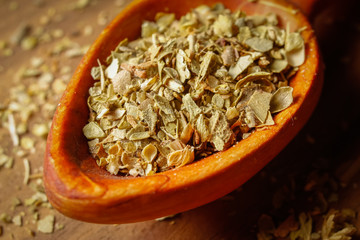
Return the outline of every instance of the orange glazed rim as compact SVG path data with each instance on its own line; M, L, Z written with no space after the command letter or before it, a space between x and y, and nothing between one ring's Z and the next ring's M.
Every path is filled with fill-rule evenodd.
M246 0L223 0L224 5L232 10L241 9L249 14L262 14L273 12L279 15L281 22L289 22L292 29L307 27L302 33L306 44L306 60L290 83L293 88L294 103L287 109L277 114L274 118L276 125L262 131L257 131L227 150L210 156L180 168L143 177L127 177L113 176L98 167L88 151L87 141L82 132L82 128L87 122L89 112L86 101L89 88L93 83L90 73L97 60L103 61L123 38L135 39L139 34L142 21L153 19L156 13L162 11L174 12L179 17L200 4L211 5L220 1L212 0L173 1L161 0L138 0L133 2L120 13L101 34L83 58L67 88L58 106L48 138L44 164L44 180L46 193L50 202L57 210L70 217L88 222L103 223L124 223L142 221L177 213L208 203L232 191L245 182L260 170L286 146L307 121L316 105L322 89L322 72L317 42L311 27L305 16L291 5L281 0L269 0L251 3Z

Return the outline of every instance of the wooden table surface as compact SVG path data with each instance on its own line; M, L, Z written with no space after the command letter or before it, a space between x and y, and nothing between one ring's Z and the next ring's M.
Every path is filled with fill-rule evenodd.
M360 104L360 37L359 4L355 1L320 1L317 13L312 20L318 36L326 67L323 93L319 104L308 124L288 146L262 171L240 188L226 196L209 204L180 214L167 220L118 225L100 225L81 222L70 219L47 207L37 207L40 220L50 214L55 215L56 223L64 226L64 229L55 229L53 233L47 234L37 231L36 223L24 202L36 192L30 187L40 179L31 179L28 184L24 184L24 159L28 160L34 178L41 170L45 145L45 139L32 134L30 130L37 124L51 122L51 112L43 109L44 103L48 103L49 108L55 106L61 95L61 89L70 78L81 58L80 53L90 44L113 17L130 1L123 0L61 0L0 0L0 72L0 112L8 109L12 102L10 92L22 85L31 100L40 102L26 122L29 128L25 133L19 134L20 139L30 137L35 141L35 146L28 149L23 146L14 147L9 132L7 118L0 114L0 145L5 154L14 158L13 168L0 167L0 213L6 213L11 217L22 215L22 227L12 223L0 222L2 233L0 239L75 239L79 240L92 239L256 239L257 222L261 214L277 215L292 211L301 211L307 207L302 200L308 196L307 179L315 172L320 175L334 176L338 184L336 189L337 199L333 205L336 209L349 208L360 211ZM28 50L12 41L17 30L23 23L31 27L28 36L35 36L38 41L37 46ZM53 76L43 92L42 100L37 100L38 96L31 94L31 85L37 82L44 72L50 72ZM39 68L41 72L33 77L22 77L21 72L35 66L38 58L44 61ZM297 190L295 195L285 191L286 207L278 206L280 193L291 186ZM12 110L17 125L21 123L19 111ZM21 205L12 208L15 197L21 201ZM355 225L360 229L360 219L357 214Z

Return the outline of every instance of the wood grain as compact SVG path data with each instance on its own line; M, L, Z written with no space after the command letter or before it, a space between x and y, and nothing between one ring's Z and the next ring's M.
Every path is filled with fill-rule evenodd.
M331 0L314 20L315 29L319 37L326 66L325 79L325 88L320 103L310 121L295 139L263 170L241 188L222 198L204 206L181 214L172 219L160 222L152 221L121 225L101 225L79 222L55 213L57 222L64 224L65 228L50 235L37 233L35 239L76 239L80 240L91 239L256 239L256 222L261 213L273 213L273 196L277 189L291 176L297 179L304 179L311 171L336 172L344 183L340 190L338 208L352 208L360 212L360 176L357 170L348 177L347 171L358 164L360 153L360 130L359 126L360 112L355 106L360 100L359 92L360 36L358 29L359 21L356 12L360 5L354 1L337 2ZM1 0L0 14L5 21L0 21L0 39L8 40L20 22L27 22L34 26L38 26L40 17L48 13L49 9L54 8L63 18L62 22L50 22L46 29L62 28L68 37L82 45L92 43L104 26L98 25L97 20L99 12L103 11L110 19L120 10L112 0L98 1L82 10L71 11L67 8L73 1L68 0L58 1L53 0L45 1L42 7L33 6L33 1L17 0L19 8L13 12L8 10L9 1ZM1 89L7 89L17 84L15 74L22 67L29 65L29 59L34 56L44 56L49 64L55 63L68 66L74 71L80 58L69 59L63 56L51 57L47 53L54 47L55 42L40 45L32 51L23 51L18 47L14 47L14 53L11 57L0 56L0 85ZM23 169L22 158L16 158L13 169L0 169L0 213L5 212L14 215L22 211L27 212L26 208L21 206L12 211L10 208L13 197L24 199L32 195L33 191L27 186L23 185ZM31 239L25 228L2 223L4 233L0 239L22 239ZM41 167L44 153L44 142L37 142L36 152L27 156L33 169ZM0 133L1 147L11 153L13 148L6 128L1 126ZM89 23L95 28L93 34L89 36L77 35ZM0 95L1 104L5 101L10 94L4 90ZM40 212L40 217L46 216L50 211L44 208ZM294 209L302 209L301 204L292 203ZM30 222L27 226L36 231L36 226ZM337 34L338 38L328 38L329 34ZM357 217L357 227L360 228L360 218ZM31 121L37 121L36 117Z

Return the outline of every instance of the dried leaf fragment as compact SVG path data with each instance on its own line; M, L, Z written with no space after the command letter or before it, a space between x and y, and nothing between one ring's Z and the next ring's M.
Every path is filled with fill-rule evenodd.
M156 22L159 27L160 32L161 31L164 31L175 19L175 14L173 13L157 13L156 17L155 15Z
M118 174L119 171L121 166L120 163L120 157L118 156L113 155L109 155L107 159L106 160L107 163L106 168L107 171L114 175Z
M210 141L214 146L217 151L221 151L227 148L231 143L233 132L230 128L226 118L225 114L218 110L210 117L209 122L209 127L211 135L211 139Z
M261 79L263 79L271 75L271 73L267 72L256 72L254 73L248 74L248 75L238 81L235 86L235 89L239 89L249 82Z
M194 159L194 149L188 146L187 145L184 149L175 151L169 154L167 161L168 166L173 166L176 168L180 167L192 162Z
M292 92L293 94L293 88L288 86L278 88L271 98L270 105L270 109L271 113L274 113L279 112L285 109L291 105L293 101L293 97Z
M282 72L288 65L288 62L285 60L276 59L271 63L270 68L273 72L278 73Z
M12 141L14 146L18 146L19 144L19 137L16 132L16 127L14 118L13 114L10 113L8 116L8 125L9 125L8 127Z
M203 114L200 114L195 123L196 129L200 136L200 139L202 143L207 142L210 136L210 133L208 129L208 122L206 118Z
M216 35L228 37L232 37L233 33L233 22L231 16L222 14L220 14L214 23L214 32Z
M46 233L52 233L54 229L55 216L53 215L48 215L42 219L38 221L37 225L37 229L39 232Z
M22 219L21 215L16 215L16 216L12 218L12 223L13 221L14 225L18 226L22 226Z
M119 60L117 58L113 58L113 59L110 65L106 68L105 73L106 77L110 78L108 79L113 79L118 72L119 68Z
M34 36L28 36L23 39L22 38L21 44L21 48L24 50L31 50L35 48L38 44L38 38Z
M201 62L199 74L198 78L198 82L200 82L206 77L209 72L211 68L211 65L214 61L215 54L211 51L207 52L206 53L202 62Z
M229 66L233 65L233 64L235 60L235 50L234 48L230 46L226 46L224 50L221 55L221 56L223 63L225 66Z
M131 75L129 71L125 70L121 70L113 76L112 80L113 86L115 92L120 94L123 95L127 94L129 90L129 86L130 86L132 82L131 79Z
M88 124L84 126L83 131L84 134L86 138L91 140L92 139L105 137L105 133L99 125L95 122L89 122Z
M253 60L251 56L250 55L246 55L239 58L235 65L231 66L229 70L229 75L234 79L245 70L253 63Z
M189 122L184 128L182 132L181 131L180 139L184 144L188 143L191 138L193 134L194 130L191 124Z
M141 140L146 139L150 137L150 133L148 132L136 132L134 133L129 136L129 140L133 141L137 140Z
M272 41L268 39L256 37L252 37L254 38L250 38L246 40L245 39L245 43L251 47L253 49L259 52L266 52L272 49L273 49L273 41Z
M174 91L178 93L182 93L184 91L184 87L182 83L179 80L175 79L168 79L165 84L169 89Z
M183 102L186 109L190 115L190 120L191 122L194 121L197 116L202 112L200 108L197 105L190 95L191 94L186 94L182 99Z
M5 154L0 154L0 167L11 168L13 164L14 160L13 157L11 157Z
M176 57L176 69L178 72L180 77L180 81L183 83L185 82L185 80L190 78L191 74L188 68L187 69L186 58L187 57L185 52L181 49L180 49L177 54Z
M257 118L263 123L264 123L267 117L268 112L270 108L270 102L272 95L272 94L267 92L261 91L255 91L253 95L250 98L248 104L254 112Z
M152 144L148 144L148 145L144 147L141 154L145 161L148 162L152 162L155 158L158 152L156 147Z
M290 52L286 52L286 58L290 66L295 67L297 67L303 64L305 60L305 48L303 47L304 48L297 49Z
M152 22L146 21L142 24L141 29L141 36L144 37L148 37L152 36L152 34L157 32L158 30L158 28L156 24Z
M12 218L6 213L1 213L0 218L1 221L5 223L11 223L12 222Z
M286 58L290 66L296 67L302 65L305 60L305 50L304 41L300 34L301 33L288 33L286 38L285 43Z
M295 239L299 238L304 239L311 239L312 227L312 219L310 215L303 212L301 212L299 217L300 229L294 232L291 232L290 235L290 239Z
M287 34L287 36L285 42L285 51L290 52L297 49L300 49L304 47L304 41L300 34L301 33L294 32Z

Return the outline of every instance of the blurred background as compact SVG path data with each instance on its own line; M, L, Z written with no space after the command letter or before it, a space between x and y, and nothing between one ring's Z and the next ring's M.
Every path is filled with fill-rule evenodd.
M43 192L42 179L42 167L47 135L56 106L67 84L86 50L111 20L131 1L127 0L61 0L0 0L0 55L0 238L7 239L207 239L287 239L305 230L310 220L312 239L321 239L320 230L324 228L323 220L334 214L337 223L331 232L355 226L360 229L360 137L360 3L355 0L318 0L310 17L318 38L325 65L325 78L323 91L319 104L309 122L293 141L265 168L243 186L224 197L206 205L163 220L119 225L100 225L80 222L63 216L51 208ZM352 239L360 239L360 232L356 232Z

